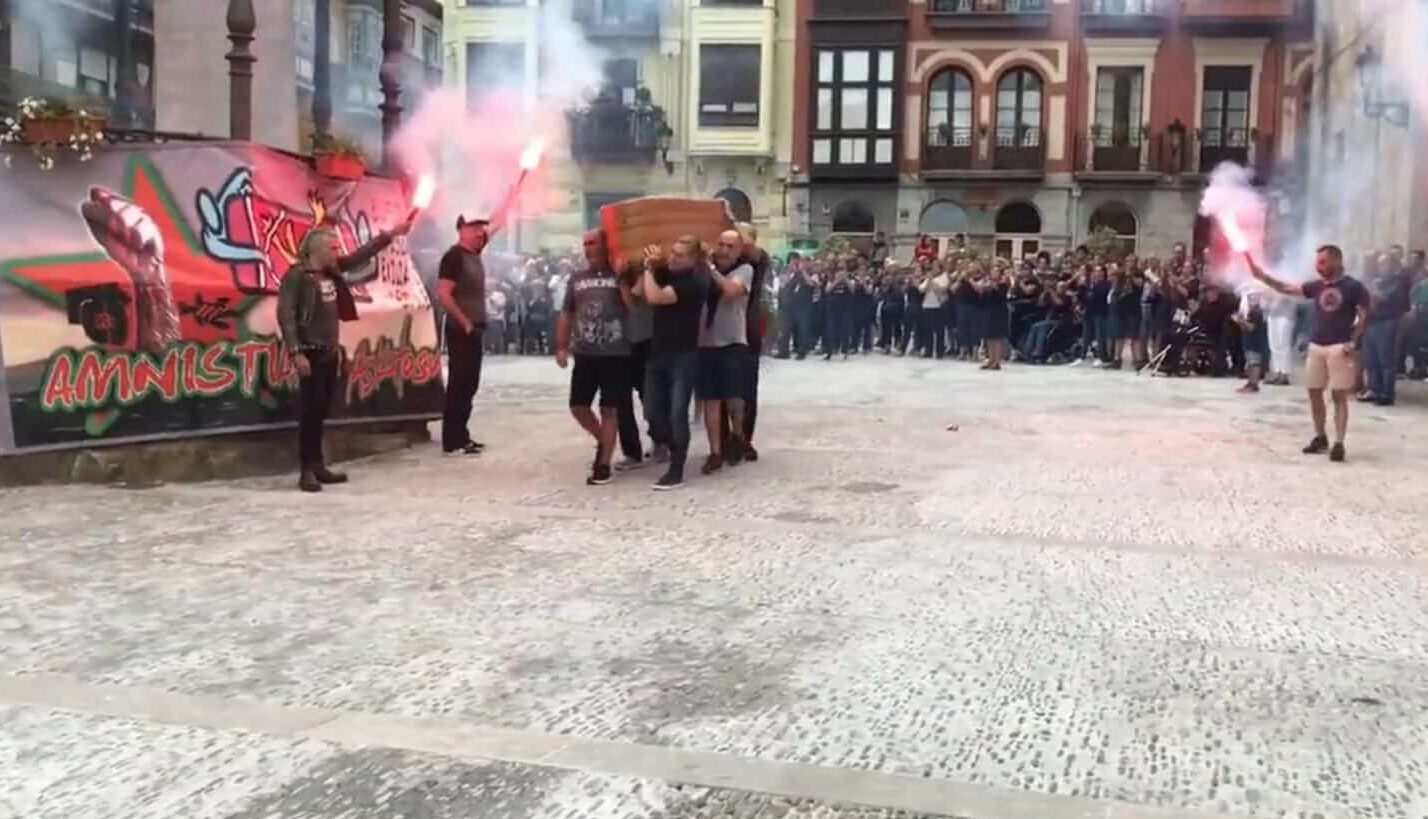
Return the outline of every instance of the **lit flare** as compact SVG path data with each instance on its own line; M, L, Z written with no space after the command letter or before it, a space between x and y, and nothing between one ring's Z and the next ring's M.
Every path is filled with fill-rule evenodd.
M431 205L436 189L436 180L434 174L426 172L419 177L412 199L412 207L416 210L424 210Z
M1249 241L1233 213L1223 211L1215 215L1220 224L1221 229L1232 250L1237 253L1244 253L1250 250Z
M541 137L536 137L530 142L522 152L520 156L519 164L522 171L529 171L535 169L539 164L545 148L545 140Z

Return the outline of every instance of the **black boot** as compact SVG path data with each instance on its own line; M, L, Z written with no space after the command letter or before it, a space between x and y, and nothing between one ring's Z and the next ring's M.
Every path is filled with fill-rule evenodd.
M322 485L313 469L304 468L301 473L299 484L300 491L313 493L322 491Z
M342 484L348 482L348 476L344 473L332 471L324 465L319 465L313 472L314 476L319 483L324 484Z

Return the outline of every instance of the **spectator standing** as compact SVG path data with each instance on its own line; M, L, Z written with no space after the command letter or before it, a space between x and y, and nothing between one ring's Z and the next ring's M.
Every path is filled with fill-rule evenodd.
M845 360L848 356L853 339L854 298L853 285L846 270L840 264L826 290L822 299L827 311L823 347L825 360L830 360L835 353L841 352Z
M1363 339L1364 372L1368 394L1360 399L1370 401L1380 406L1392 406L1396 399L1396 381L1399 362L1398 345L1403 317L1409 312L1411 287L1409 279L1393 255L1386 253L1377 257L1376 268L1368 280L1371 305L1368 317L1368 326Z
M1267 319L1260 302L1260 294L1252 291L1246 294L1242 301L1242 309L1234 314L1233 320L1242 329L1240 334L1245 364L1246 383L1237 391L1243 394L1257 393L1266 361L1270 355Z

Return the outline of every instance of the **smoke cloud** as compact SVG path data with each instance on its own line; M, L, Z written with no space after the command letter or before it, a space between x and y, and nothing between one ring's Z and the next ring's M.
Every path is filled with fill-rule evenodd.
M520 153L537 138L547 145L546 160L522 180L521 192L505 222L535 218L558 206L567 194L552 182L551 164L569 149L565 110L587 101L602 81L605 52L587 42L581 25L574 20L568 0L560 0L540 8L535 42L526 42L519 33L491 47L489 56L473 50L465 84L467 90L450 86L431 92L407 120L394 142L394 156L408 174L434 173L438 180L436 198L423 217L444 231L460 213L470 217L495 217L520 175Z

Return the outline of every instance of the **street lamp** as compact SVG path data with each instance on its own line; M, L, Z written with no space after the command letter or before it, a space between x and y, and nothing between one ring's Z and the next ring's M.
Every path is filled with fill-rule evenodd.
M1407 102L1386 102L1381 99L1382 89L1382 57L1372 45L1366 47L1355 59L1354 63L1358 73L1364 105L1364 115L1370 119L1385 120L1394 125L1405 128L1410 124L1409 109Z

